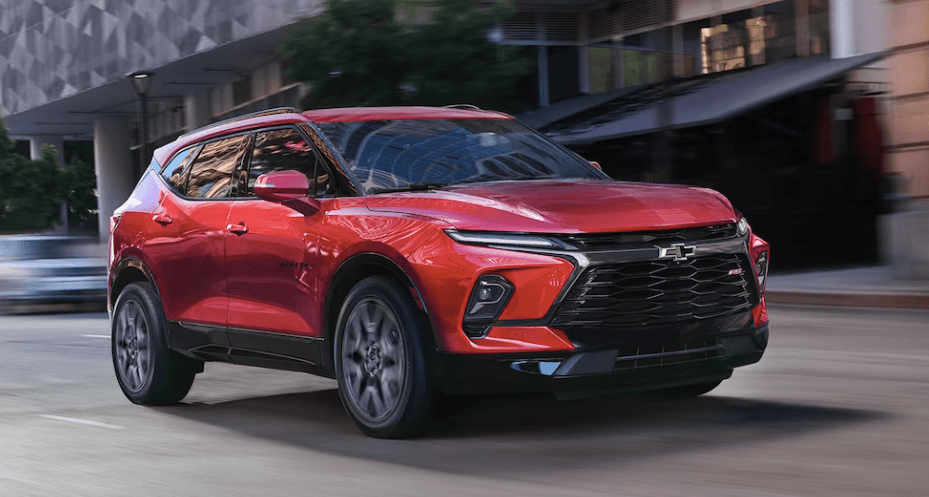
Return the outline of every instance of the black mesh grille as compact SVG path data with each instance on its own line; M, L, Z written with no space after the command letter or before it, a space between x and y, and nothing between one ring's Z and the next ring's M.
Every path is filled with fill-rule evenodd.
M624 248L637 245L667 245L673 243L707 241L724 239L736 236L736 225L732 224L720 225L664 231L652 231L625 233L589 234L558 235L559 239L582 250L604 250Z
M596 265L585 270L569 291L555 313L551 324L565 328L617 329L648 326L663 326L713 318L750 309L756 300L751 282L753 276L747 258L736 254L720 254L700 257L678 262L668 260Z
M626 346L619 349L613 370L640 369L650 367L658 367L677 364L708 361L720 358L724 347L714 339L707 340L692 340L680 341L670 345L648 346Z

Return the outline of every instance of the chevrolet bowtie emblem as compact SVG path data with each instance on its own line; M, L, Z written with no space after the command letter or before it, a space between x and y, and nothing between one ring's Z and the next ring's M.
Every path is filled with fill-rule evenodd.
M669 247L658 247L659 251L659 258L662 259L671 258L675 261L682 261L687 260L688 256L692 256L695 255L696 246L686 246L683 244L673 244Z

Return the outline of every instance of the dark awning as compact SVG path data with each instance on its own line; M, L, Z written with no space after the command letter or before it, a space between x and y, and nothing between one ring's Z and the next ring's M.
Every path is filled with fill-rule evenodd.
M670 104L672 109L670 123L673 128L690 127L718 122L750 111L770 103L839 78L845 73L885 57L884 52L839 59L820 57L796 58L712 78L698 78L688 83L684 91L673 91ZM574 114L581 119L567 119L545 131L550 137L563 144L578 145L660 130L658 100L654 98L646 105L622 102L622 96L606 105L619 108L614 120L607 120L602 116L595 116L597 109L583 108ZM625 99L633 100L640 97L636 92Z

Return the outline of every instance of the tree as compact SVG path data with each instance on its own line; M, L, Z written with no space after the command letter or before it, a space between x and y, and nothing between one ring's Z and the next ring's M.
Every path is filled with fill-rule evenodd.
M441 105L464 103L502 110L520 110L523 106L523 92L520 87L521 79L531 71L530 61L518 47L496 45L488 40L488 33L500 22L513 14L515 7L501 0L489 5L479 4L478 0L444 0L435 7L428 22L401 25L396 19L397 3L393 0L327 0L327 11L306 25L296 28L282 47L282 54L290 63L289 72L295 78L310 84L312 89L307 107L371 105Z
M59 217L61 204L66 197L63 185L63 174L57 165L56 152L53 146L43 147L41 160L32 161L14 152L14 143L8 138L6 129L0 120L0 232L15 232L48 229Z
M65 166L62 175L69 215L69 226L82 230L97 230L98 200L96 193L96 178L94 166L74 156Z

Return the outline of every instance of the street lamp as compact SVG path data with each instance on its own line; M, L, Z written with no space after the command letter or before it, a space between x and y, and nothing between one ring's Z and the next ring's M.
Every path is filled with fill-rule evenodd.
M140 100L141 112L139 129L140 133L140 167L142 171L147 166L146 162L147 158L147 132L146 128L147 118L147 112L146 97L151 88L153 77L153 73L149 71L137 71L126 75L130 79L133 85L133 88Z

